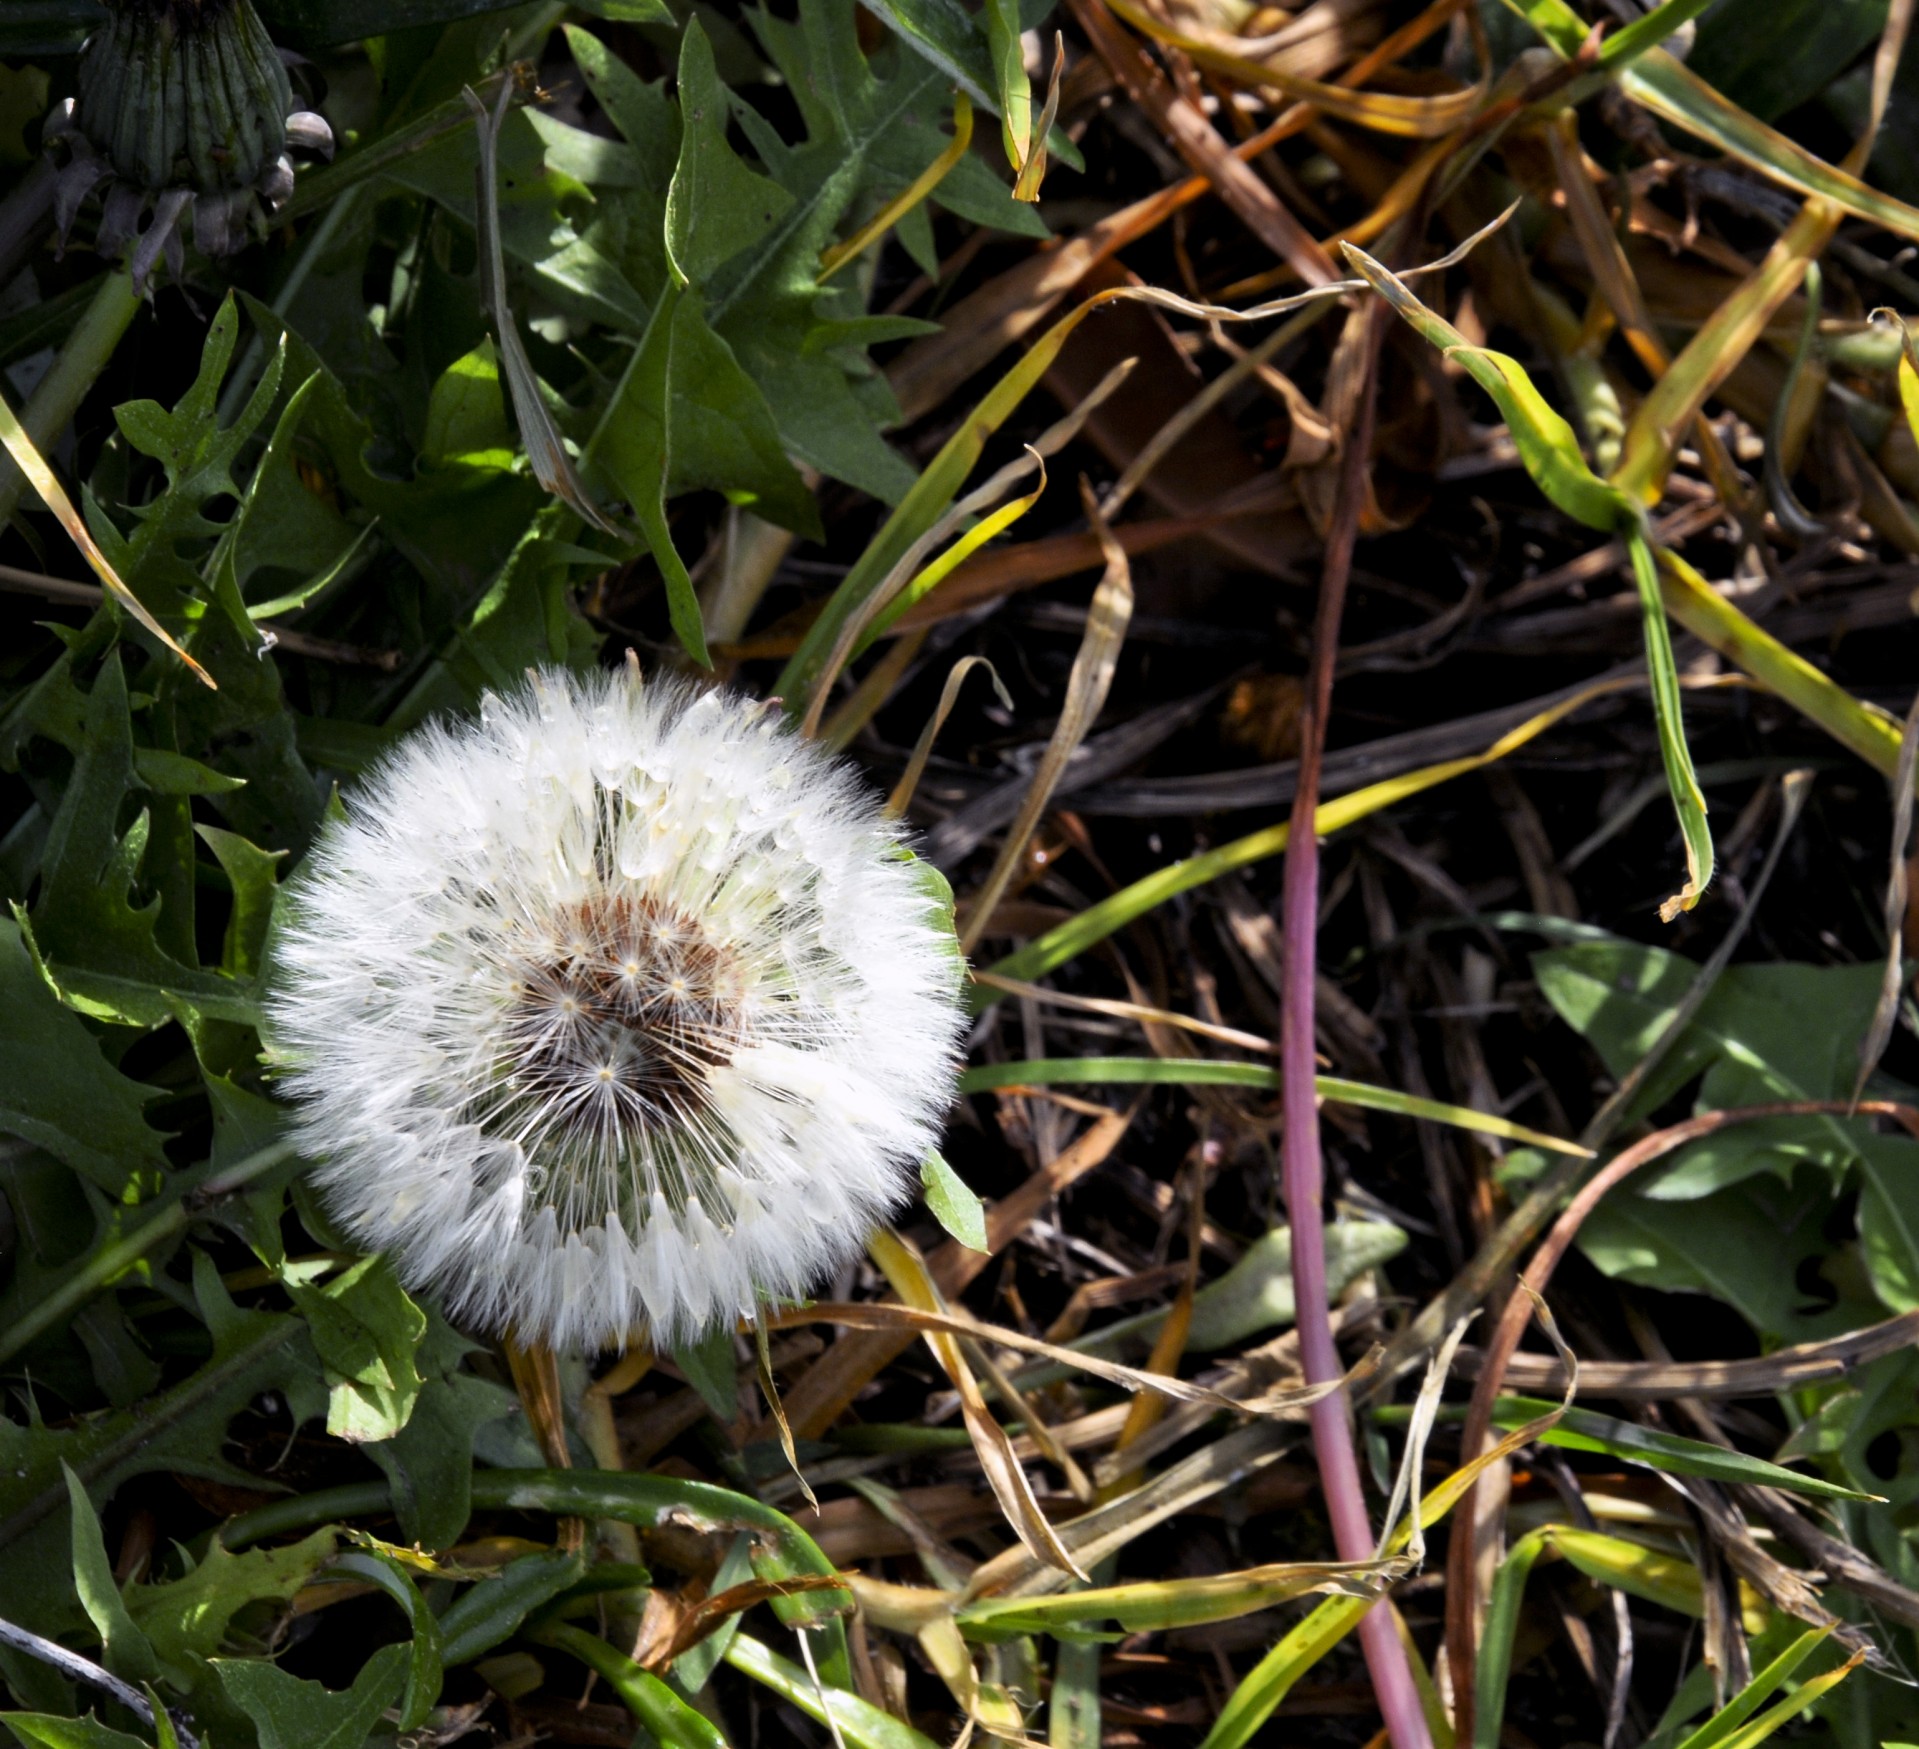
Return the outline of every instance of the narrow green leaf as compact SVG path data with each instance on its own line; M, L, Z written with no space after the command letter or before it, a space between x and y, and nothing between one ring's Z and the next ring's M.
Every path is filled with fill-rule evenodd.
M1025 70L1021 39L1021 21L1018 0L986 0L979 13L992 63L1000 114L1005 155L1010 168L1016 173L1023 167L1032 142L1032 111L1030 87Z
M152 1645L133 1619L114 1577L97 1515L88 1494L73 1470L63 1462L61 1466L67 1486L70 1506L72 1570L75 1588L82 1606L102 1642L101 1661L111 1673L132 1683L152 1680L160 1671Z
M1662 762L1682 835L1688 867L1688 880L1681 892L1660 904L1661 920L1668 921L1696 905L1713 875L1714 853L1705 800L1696 777L1684 729L1681 693L1656 563L1642 517L1635 515L1625 530L1636 585L1641 601L1645 649Z
M107 1727L91 1714L77 1718L30 1712L0 1713L0 1723L13 1732L21 1741L38 1749L150 1749L143 1739Z
M720 1326L696 1341L673 1350L674 1361L716 1418L723 1424L731 1423L739 1414L736 1365L733 1347L733 1332L730 1326Z
M743 1632L735 1636L725 1660L819 1723L829 1723L851 1749L936 1749L931 1739L845 1688L824 1682L816 1683L805 1669L780 1656L762 1642Z
M1452 361L1460 365L1488 393L1502 412L1523 465L1544 495L1561 510L1587 526L1609 532L1633 520L1637 513L1631 500L1592 472L1585 462L1572 426L1546 402L1522 366L1508 355L1468 343L1464 335L1421 302L1398 278L1352 243L1340 245L1349 264L1377 290L1404 320Z
M961 1073L958 1087L963 1094L1028 1085L1087 1084L1120 1085L1231 1085L1278 1091L1281 1072L1263 1065L1218 1059L1099 1057L1028 1060L974 1065ZM1324 1100L1442 1123L1567 1154L1586 1155L1589 1150L1501 1118L1462 1107L1335 1077L1315 1077L1315 1087Z
M1708 8L1715 0L1666 0L1650 12L1604 38L1599 49L1599 64L1602 69L1615 70L1648 51Z
M711 667L698 601L690 578L672 540L665 513L665 499L672 462L671 386L674 358L676 315L686 288L677 285L664 289L589 451L630 505L667 588L669 612L674 631L689 654L703 667Z
M330 1571L373 1585L398 1605L407 1619L410 1641L408 1677L397 1723L401 1733L419 1729L438 1700L443 1680L442 1639L439 1624L411 1576L396 1558L379 1549L353 1548L339 1554Z
M1749 1683L1707 1722L1680 1742L1676 1749L1723 1749L1746 1722L1830 1636L1831 1627L1811 1629L1797 1638L1782 1652L1754 1675Z
M584 1550L544 1550L512 1561L496 1575L476 1582L440 1618L443 1663L449 1668L472 1662L519 1632L528 1615L576 1583L584 1571Z
M1550 1532L1541 1528L1522 1537L1511 1546L1496 1575L1488 1601L1476 1668L1473 1749L1498 1749L1525 1584L1535 1562L1547 1546Z
M568 1652L606 1681L646 1730L667 1749L730 1749L727 1740L718 1728L656 1676L643 1669L603 1639L563 1623L551 1623L535 1633L536 1641Z
M1668 1473L1705 1477L1730 1483L1778 1488L1810 1496L1872 1502L1883 1498L1839 1485L1737 1451L1667 1433L1585 1409L1569 1408L1554 1427L1540 1436L1541 1442L1579 1451L1595 1452ZM1525 1397L1498 1398L1494 1413L1495 1424L1508 1429L1518 1427L1556 1407L1552 1404Z
M921 1178L928 1207L943 1228L956 1240L974 1251L984 1253L989 1249L983 1203L936 1149L927 1155L921 1165Z

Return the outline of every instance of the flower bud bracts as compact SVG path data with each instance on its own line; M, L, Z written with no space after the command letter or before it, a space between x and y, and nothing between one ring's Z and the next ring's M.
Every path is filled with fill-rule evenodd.
M248 0L108 0L108 19L88 40L79 59L77 97L57 108L46 127L48 146L63 157L55 192L57 222L64 237L85 198L98 184L104 195L96 246L102 254L116 255L131 242L135 277L142 283L163 250L178 273L181 221L190 219L196 247L211 257L237 252L289 198L294 184L290 145L331 155L332 133L320 116L294 108L286 66Z

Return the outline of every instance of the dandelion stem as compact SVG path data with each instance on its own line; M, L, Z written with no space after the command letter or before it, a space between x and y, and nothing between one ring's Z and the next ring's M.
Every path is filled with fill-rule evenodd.
M95 295L46 374L21 411L21 423L36 449L45 455L70 424L83 399L105 369L141 303L126 267L117 268L104 276ZM0 455L0 525L12 517L26 489L26 478L9 458Z
M1334 513L1326 545L1301 734L1301 750L1283 883L1284 978L1280 1051L1284 1097L1283 1190L1292 1232L1292 1264L1302 1364L1308 1384L1336 1381L1343 1371L1332 1334L1327 1296L1322 1161L1315 1087L1314 1012L1319 871L1314 821L1341 616L1365 485L1380 327L1376 306L1352 319L1365 322L1366 367L1356 411L1346 434ZM1340 1560L1365 1561L1374 1554L1374 1539L1363 1495L1346 1398L1333 1392L1310 1406L1315 1458ZM1430 1736L1416 1685L1390 1611L1374 1608L1361 1621L1358 1634L1393 1749L1430 1749Z
M90 1254L83 1267L21 1315L10 1327L0 1333L0 1362L12 1357L45 1331L66 1322L74 1312L167 1239L184 1230L197 1207L208 1200L231 1193L287 1159L293 1152L291 1143L275 1143L201 1182L179 1184L168 1198L123 1238Z

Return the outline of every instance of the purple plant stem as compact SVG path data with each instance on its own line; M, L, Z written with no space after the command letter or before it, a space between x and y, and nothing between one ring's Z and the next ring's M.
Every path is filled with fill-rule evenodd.
M1347 433L1322 571L1306 700L1302 716L1300 761L1285 862L1282 907L1284 950L1281 1051L1284 1108L1282 1189L1291 1227L1293 1279L1302 1365L1308 1383L1334 1382L1343 1371L1331 1330L1327 1291L1323 1205L1324 1176L1315 1088L1314 1025L1319 858L1314 822L1340 624L1365 487L1382 308L1370 302L1365 311L1367 360L1357 410ZM1311 1405L1310 1422L1322 1489L1341 1561L1369 1560L1376 1546L1361 1483L1346 1397L1334 1392ZM1374 1608L1360 1622L1359 1635L1373 1688L1394 1749L1430 1749L1431 1740L1418 1688L1389 1610Z

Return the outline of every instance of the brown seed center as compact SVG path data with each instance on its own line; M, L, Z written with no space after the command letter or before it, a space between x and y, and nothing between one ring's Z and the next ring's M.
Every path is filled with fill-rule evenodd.
M618 1138L697 1121L708 1107L707 1074L728 1063L747 1037L742 982L734 956L710 940L695 919L648 900L603 894L573 907L524 970L507 1031L513 1104L523 1107L537 1134L591 1138L618 1151Z

